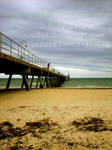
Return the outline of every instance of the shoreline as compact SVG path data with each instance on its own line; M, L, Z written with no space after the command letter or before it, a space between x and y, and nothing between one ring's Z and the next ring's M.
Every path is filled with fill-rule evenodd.
M29 90L38 90L42 89L40 90L47 89L45 90L50 89L54 89L52 90L57 89L100 89L98 90L103 89L108 89L106 90L111 89L112 89L112 87L59 87L55 88L33 88ZM6 92L14 90L22 90L20 91L25 90L27 90L25 88L23 89L16 87L18 88L12 88L14 87L8 89L8 90L4 88L0 88L0 93L2 91L6 91Z

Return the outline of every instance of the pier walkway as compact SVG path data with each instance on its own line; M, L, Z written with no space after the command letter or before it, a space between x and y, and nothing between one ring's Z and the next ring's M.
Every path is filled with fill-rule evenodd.
M9 89L10 84L12 77L12 75L21 75L23 80L21 86L21 88L25 87L27 89L25 90L30 90L32 88L32 84L35 76L37 77L37 80L35 88L52 88L61 86L61 84L65 81L66 77L65 75L52 68L48 68L48 62L43 60L28 50L20 44L19 44L2 33L0 33L0 73L4 73L9 76L8 83L7 81L6 89ZM30 84L29 82L28 77L31 76L32 78Z

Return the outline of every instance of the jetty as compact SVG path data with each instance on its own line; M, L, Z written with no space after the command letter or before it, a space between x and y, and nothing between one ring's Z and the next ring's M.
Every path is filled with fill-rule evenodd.
M34 78L37 78L35 88L51 88L60 87L62 83L66 80L66 76L55 69L48 66L48 62L35 55L35 54L28 50L23 46L20 44L19 44L13 40L2 33L0 33L0 73L4 73L9 76L6 87L7 91L9 89L11 81L13 75L21 75L22 77L21 89L25 87L28 92L32 87L32 83L33 85ZM29 76L31 76L31 80L29 83Z

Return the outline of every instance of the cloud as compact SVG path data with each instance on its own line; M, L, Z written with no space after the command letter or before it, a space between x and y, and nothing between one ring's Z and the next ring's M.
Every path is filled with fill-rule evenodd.
M97 71L85 69L81 69L72 67L57 66L56 65L56 69L61 70L62 70L64 74L69 75L67 74L71 73L71 76L69 76L73 78L74 77L78 78L76 77L80 78L84 77L82 78L90 78L88 77L93 78L103 78L104 76L108 78L111 78L111 73L110 72L106 72L102 70L103 71L100 70L99 72L97 69Z
M10 37L20 43L23 39L28 41L28 49L44 59L49 59L47 60L51 62L61 71L66 72L65 70L69 71L72 77L90 77L94 76L97 77L112 77L112 59L111 61L112 53L112 20L111 16L112 12L112 0L96 0L92 1L88 0L51 0L24 0L20 1L14 0L0 0L0 22L1 32L2 32Z

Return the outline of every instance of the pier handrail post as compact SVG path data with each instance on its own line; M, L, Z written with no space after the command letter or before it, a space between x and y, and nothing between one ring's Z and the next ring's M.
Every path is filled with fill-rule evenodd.
M23 48L23 56L25 62L25 48Z
M30 62L29 56L30 58L29 53L28 51L28 53L28 62Z
M10 56L12 56L12 40L10 40Z
M2 33L0 33L0 52L2 52Z
M21 51L20 58L22 61L22 47L21 45Z
M18 46L18 60L19 58L19 44Z

